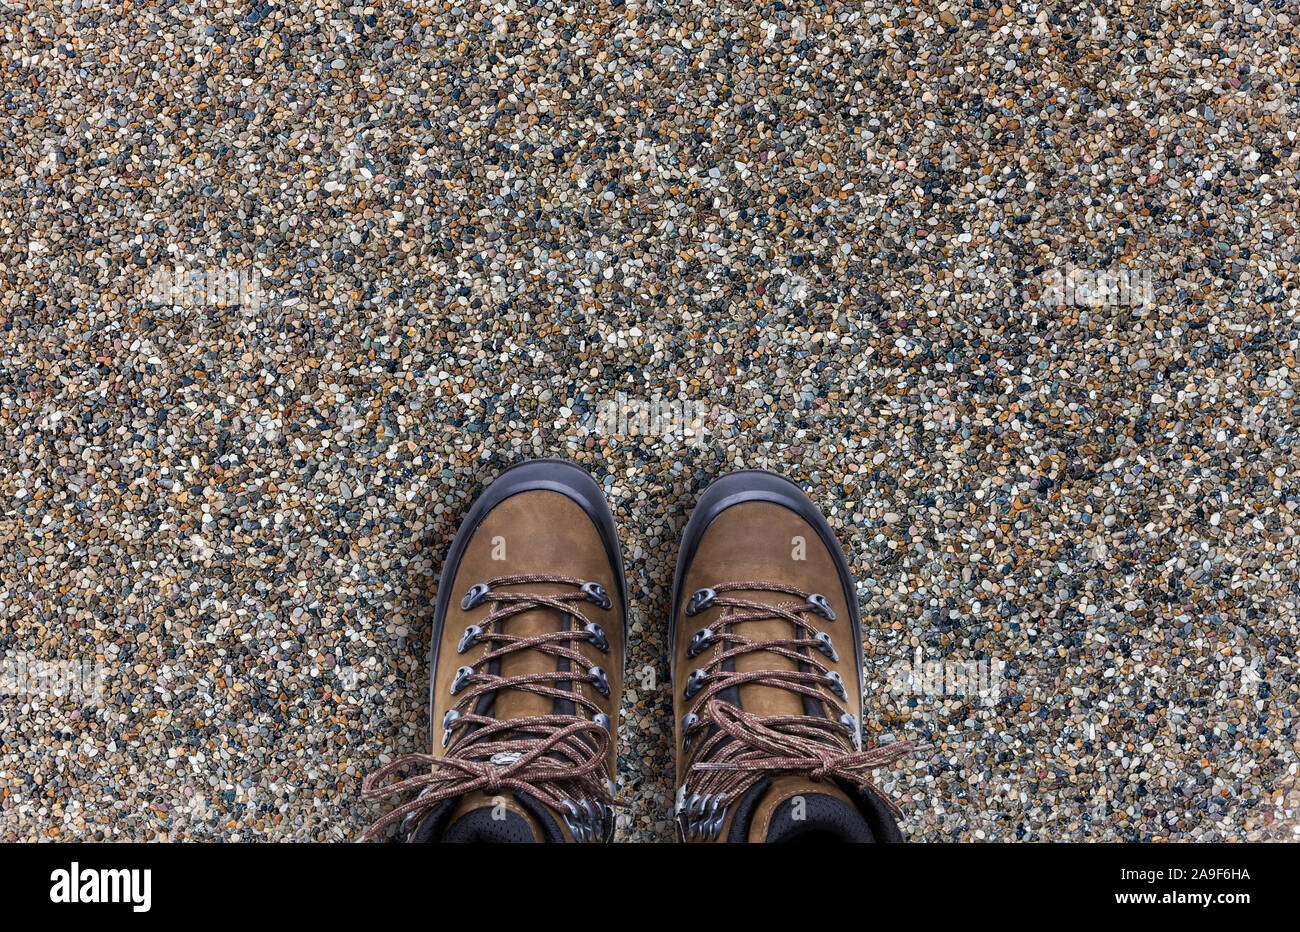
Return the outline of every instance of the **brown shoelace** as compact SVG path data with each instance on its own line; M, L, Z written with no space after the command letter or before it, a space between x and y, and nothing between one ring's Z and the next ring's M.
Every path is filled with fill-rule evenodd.
M918 749L912 741L901 741L867 751L855 750L855 735L838 719L848 713L827 687L830 668L821 662L811 640L819 631L802 616L813 609L808 592L778 583L745 581L715 585L712 605L726 609L715 624L732 626L730 632L716 631L713 640L729 645L708 659L692 711L697 717L685 734L687 748L698 734L690 753L682 794L685 799L735 801L767 774L799 774L815 781L838 779L853 783L880 800L897 819L903 816L897 805L869 781L869 773ZM758 716L716 697L724 691L746 684L782 689L821 701L827 716L799 715ZM801 664L805 669L728 672L721 668L726 660L757 651L771 652ZM743 622L785 619L804 637L757 640L736 632ZM798 597L799 601L774 604L722 594L739 590L770 592Z
M600 683L600 678L588 672L592 661L567 643L588 637L582 629L590 622L576 605L590 600L580 591L548 595L518 591L503 591L502 587L544 583L583 586L583 580L565 576L532 574L493 578L486 583L489 590L481 599L496 606L478 625L477 641L492 645L474 662L458 696L454 736L445 755L406 754L368 774L363 782L363 797L370 802L418 794L368 826L361 839L369 842L397 821L414 827L440 802L479 790L493 795L503 790L522 791L553 810L582 812L585 799L613 806L605 764L611 738L606 727L588 716L552 714L500 720L473 711L479 697L510 688L569 702L593 715L601 713L599 705L574 690L560 689L557 683ZM487 665L509 654L530 649L569 660L570 670L502 677L486 672ZM498 622L538 608L550 608L575 620L574 628L522 638L496 630ZM419 771L394 783L384 783L391 775Z

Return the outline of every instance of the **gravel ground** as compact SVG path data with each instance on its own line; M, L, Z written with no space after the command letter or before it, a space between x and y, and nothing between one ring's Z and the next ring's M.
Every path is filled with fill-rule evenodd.
M502 467L532 455L570 456L599 477L622 523L634 609L621 747L621 840L669 839L671 721L663 622L678 533L707 479L734 466L777 468L803 484L841 530L865 607L870 742L918 737L934 747L879 775L919 840L1203 840L1295 837L1300 828L1296 664L1300 483L1296 439L1300 11L1293 0L1018 3L413 3L7 2L3 4L0 204L0 649L0 839L352 839L377 812L359 800L359 778L384 756L425 748L428 619L441 558L469 502Z

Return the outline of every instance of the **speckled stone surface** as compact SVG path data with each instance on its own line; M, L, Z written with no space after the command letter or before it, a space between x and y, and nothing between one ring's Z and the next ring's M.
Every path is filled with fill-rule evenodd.
M359 799L360 776L390 755L425 749L428 619L442 555L470 501L502 467L530 456L569 456L598 476L621 523L634 606L621 745L620 840L668 840L672 763L664 616L678 533L707 479L735 466L776 468L801 483L842 533L867 618L868 742L911 736L933 747L878 775L919 840L1221 840L1296 838L1298 713L1297 240L1300 12L1290 0L1075 3L438 3L6 2L0 6L0 385L0 839L353 839L378 812Z

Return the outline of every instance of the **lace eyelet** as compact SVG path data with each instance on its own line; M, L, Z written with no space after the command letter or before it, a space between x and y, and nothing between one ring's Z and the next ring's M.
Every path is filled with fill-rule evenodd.
M708 627L699 630L694 634L686 650L686 657L693 658L697 656L705 650L708 644L714 636L714 632Z
M563 800L563 808L565 812L560 813L574 840L580 843L588 841L590 836L585 811L571 800Z
M594 678L593 686L604 698L610 698L610 688L606 672L600 666L594 666L588 669L588 674Z
M708 818L702 829L702 833L711 840L716 840L719 836L722 825L725 820L727 812L726 794L716 794L711 802L708 813Z
M703 669L696 669L689 672L684 689L684 697L688 699L693 697L703 688L705 679L707 675Z
M584 631L588 634L588 639L601 653L609 653L610 646L603 629L599 624L593 623L589 623L584 627Z
M839 723L845 727L850 731L850 735L854 748L859 751L862 749L862 739L860 726L857 716L850 713L845 713L839 717Z
M807 597L806 603L814 613L827 620L834 621L836 616L828 601L824 595L814 593Z
M465 630L457 646L457 653L462 654L478 643L479 637L484 633L484 629L478 625L469 625Z
M443 735L441 745L445 748L449 743L453 733L456 724L461 717L461 713L453 709L446 713L442 722Z
M462 611L469 611L477 607L482 604L485 598L491 591L490 585L482 584L474 584L462 599L460 605Z
M687 713L682 719L681 724L682 730L684 734L697 725L699 721L699 717L694 713Z
M685 615L692 616L711 607L717 596L716 590L709 588L702 588L693 593L690 597L685 609Z
M833 662L838 662L839 658L832 642L831 636L825 632L819 632L814 639L817 650Z
M462 666L457 669L450 690L450 695L456 695L466 686L468 681L474 674L473 668L468 666Z
M605 835L609 809L598 800L591 800L584 797L575 802L566 799L562 803L561 816L575 841L582 842L593 842Z
M609 610L612 606L612 602L603 586L594 582L586 582L581 585L580 590L587 600L603 610Z
M838 672L830 671L824 676L832 692L840 699L847 701L847 692L841 675Z
M592 716L592 721L599 725L607 731L610 731L611 727L611 719L607 714L601 713L597 713Z
M725 794L694 794L687 799L684 794L684 788L679 788L676 809L676 820L683 840L692 840L699 838L714 840L719 837L722 825L727 815L727 799Z

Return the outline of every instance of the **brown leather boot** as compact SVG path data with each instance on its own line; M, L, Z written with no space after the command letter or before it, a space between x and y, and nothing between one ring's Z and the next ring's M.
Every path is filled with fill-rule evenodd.
M868 772L911 751L908 741L864 753L861 748L862 642L856 591L845 557L827 520L797 486L773 473L749 470L725 474L704 491L684 531L671 600L671 643L677 746L677 823L682 840L746 842L824 841L901 842L897 807L868 781Z
M561 460L534 460L504 471L475 502L453 541L440 581L433 621L430 704L433 751L397 759L368 776L363 787L368 800L419 792L372 825L363 837L369 840L397 821L406 839L419 842L608 841L613 834L613 776L616 770L616 727L621 693L626 607L622 560L612 515L596 482L581 468ZM413 774L397 783L384 782L399 771Z

